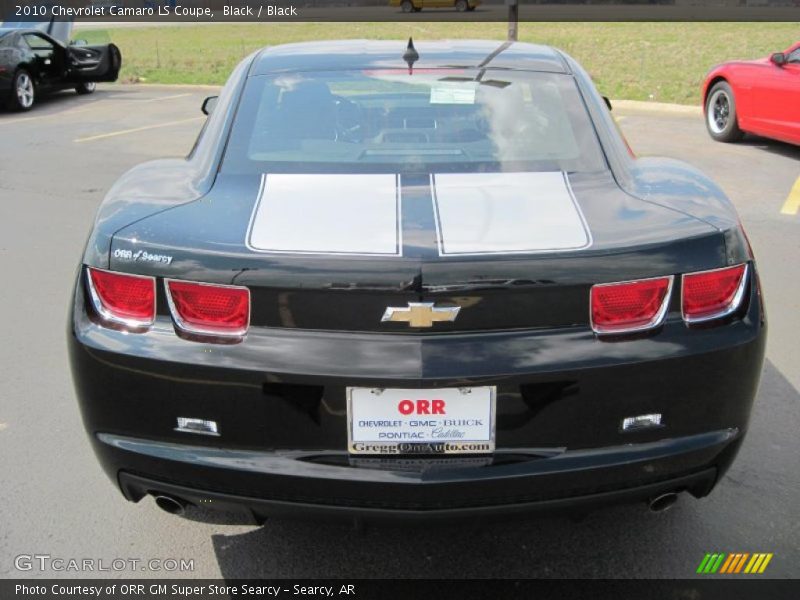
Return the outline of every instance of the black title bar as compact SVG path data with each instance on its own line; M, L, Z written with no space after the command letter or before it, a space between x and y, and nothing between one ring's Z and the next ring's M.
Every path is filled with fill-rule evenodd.
M18 599L55 600L91 599L110 600L226 600L242 598L266 598L312 600L327 598L342 600L431 598L468 600L486 598L507 600L530 599L632 600L646 598L650 600L713 600L718 598L728 600L796 600L800 595L800 582L796 580L776 580L742 577L737 579L703 578L688 580L386 580L270 580L110 579L14 579L0 580L0 598L7 600Z
M485 0L471 10L457 10L455 0L450 8L432 8L425 6L425 0L405 0L415 4L405 13L400 0L60 0L0 0L0 13L6 21L46 21L51 19L108 22L110 27L116 22L249 22L258 23L281 22L357 22L402 21L505 22L516 11L519 21L779 21L800 22L800 7L797 0ZM471 4L459 4L460 8L473 8ZM418 13L413 7L422 8Z

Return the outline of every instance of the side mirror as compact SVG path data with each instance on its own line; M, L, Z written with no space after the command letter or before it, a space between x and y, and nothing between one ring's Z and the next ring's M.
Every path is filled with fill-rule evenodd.
M610 100L607 96L603 96L603 99L605 103L609 110L610 112L612 109L612 104Z
M201 108L202 112L206 115L210 115L213 111L216 104L218 100L218 96L210 96L205 98L202 104Z
M84 46L88 45L88 41L84 39L75 39L77 40L72 40L69 45L76 46Z
M770 57L770 61L777 66L783 66L787 61L786 55L782 52L773 53Z

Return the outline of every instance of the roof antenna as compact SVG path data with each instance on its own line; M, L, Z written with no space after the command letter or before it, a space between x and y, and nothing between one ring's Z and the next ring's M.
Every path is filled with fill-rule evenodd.
M414 47L413 40L410 36L407 46L406 50L403 55L403 60L407 63L409 75L413 75L413 64L419 59L419 55Z

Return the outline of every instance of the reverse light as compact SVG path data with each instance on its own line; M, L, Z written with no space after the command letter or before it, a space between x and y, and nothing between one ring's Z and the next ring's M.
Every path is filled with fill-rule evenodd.
M219 436L219 429L216 421L196 418L177 417L177 425L174 429L175 431L185 433L191 433L215 436Z
M156 312L155 289L155 278L91 268L87 268L87 280L91 301L95 311L103 320L132 329L139 329L147 327L153 324Z
M203 335L241 337L247 332L250 316L250 293L247 287L219 285L175 280L165 280L168 301L172 316L178 329L186 333Z
M624 418L621 424L621 429L623 432L628 431L633 431L645 429L657 428L662 426L662 413L650 413L652 414L647 414Z
M694 323L703 322L728 316L737 310L741 304L746 287L747 277L747 264L682 275L682 312L684 320L688 323Z
M673 280L672 276L654 278L624 282L594 285L591 290L590 304L591 324L594 331L600 334L627 333L651 329L661 325L667 312Z

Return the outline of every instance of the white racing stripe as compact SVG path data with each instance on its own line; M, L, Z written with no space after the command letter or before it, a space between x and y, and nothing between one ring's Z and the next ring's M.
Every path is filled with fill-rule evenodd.
M258 199L254 208L247 239L248 246L254 251L280 253L402 256L402 245L400 221L400 194L397 176L392 174L263 174Z
M270 174L262 176L258 198L253 209L247 239L247 246L254 251L276 253L381 256L402 256L401 191L397 174ZM591 235L565 174L561 172L520 172L516 173L462 173L431 175L431 186L439 252L440 256L462 256L496 254L521 254L578 250L591 246Z
M521 172L517 173L494 173L438 174L431 177L440 256L500 254L517 254L577 250L591 246L591 236L579 206L572 193L566 174L559 172Z

